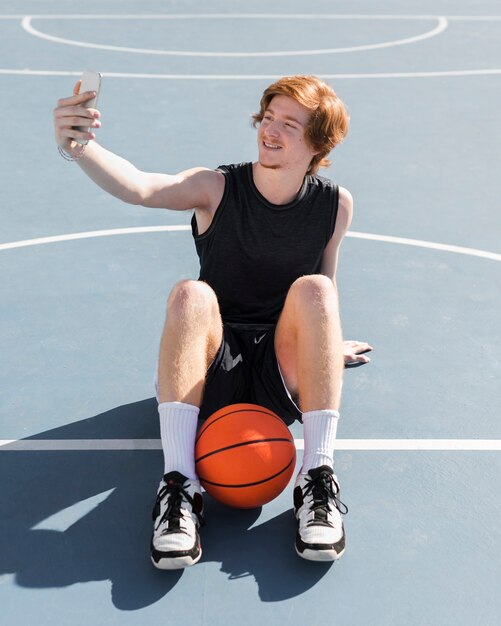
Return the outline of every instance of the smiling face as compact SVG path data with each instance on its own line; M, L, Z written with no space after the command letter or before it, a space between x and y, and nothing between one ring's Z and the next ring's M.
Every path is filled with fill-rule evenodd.
M271 169L300 170L306 173L313 157L318 153L308 144L305 135L306 130L310 115L308 109L297 102L293 98L283 95L274 95L265 111L258 129L258 161L262 167Z
M282 106L292 111L285 111L285 119L290 118L292 122L299 122L305 130L306 148L310 148L312 158L308 165L308 173L315 175L320 167L328 167L330 162L327 156L345 137L349 128L349 116L343 103L331 87L314 75L294 75L282 77L265 89L260 100L260 110L252 115L253 124L256 128L262 125L264 132L266 124L262 121L267 112L273 118L282 116ZM259 149L263 157L262 161L265 166L282 167L283 163L270 160L270 155L265 153L260 132ZM275 141L266 141L268 148L284 148L275 137L264 137ZM277 155L284 156L284 153L277 150Z

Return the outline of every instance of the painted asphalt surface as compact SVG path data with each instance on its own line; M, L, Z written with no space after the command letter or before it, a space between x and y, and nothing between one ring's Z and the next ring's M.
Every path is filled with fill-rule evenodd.
M500 14L495 2L381 2L376 9L367 3L336 3L335 14L327 1L316 3L317 19L304 17L302 3L254 2L252 8L221 2L142 4L140 19L136 3L121 2L120 11L111 3L87 2L85 15L114 14L113 19L53 17L69 13L62 2L3 2L0 19L1 79L5 119L2 162L1 298L0 330L5 364L1 377L1 440L24 443L25 451L0 448L2 471L0 570L2 611L5 624L132 624L153 621L201 624L302 623L311 618L346 624L497 624L501 607L498 597L500 530L499 381L500 233L498 158L499 148ZM150 509L162 466L159 449L140 450L142 440L159 440L151 382L168 291L178 279L198 275L194 249L188 231L130 233L8 248L2 244L76 233L188 224L190 216L123 205L94 186L75 166L60 159L53 143L50 115L56 99L70 93L75 77L88 66L103 72L101 143L147 170L175 171L197 164L210 166L254 158L256 137L248 122L262 91L275 75L302 71L325 75L349 107L353 124L347 141L333 154L333 166L325 173L353 191L357 207L352 229L370 238L349 237L343 244L339 279L345 336L369 341L376 347L371 365L346 372L336 468L350 512L346 519L348 550L342 561L331 566L302 562L293 551L294 522L291 510L291 487L261 511L233 512L209 500L202 563L183 573L156 572L149 563ZM383 235L491 252L491 258L376 239ZM405 441L446 441L440 450L405 450ZM481 441L480 450L452 451L450 441ZM159 13L197 14L198 18L168 20L148 17ZM400 441L396 450L381 450L387 439ZM57 38L93 44L93 48L58 42ZM122 440L118 450L106 450L108 440Z

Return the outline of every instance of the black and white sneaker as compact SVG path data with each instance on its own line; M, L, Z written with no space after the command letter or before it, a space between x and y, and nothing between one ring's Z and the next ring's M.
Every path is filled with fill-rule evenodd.
M295 545L297 554L305 559L317 561L331 561L339 559L345 551L345 539L344 528L341 516L347 513L348 509L339 499L339 485L332 469L326 465L311 470L306 474L298 474L294 490L294 509L298 524Z
M203 509L203 499L199 480L190 480L177 471L166 473L160 482L155 505L152 513L154 524L153 535L151 543L151 559L154 566L163 570L179 569L194 565L201 557L202 552L198 529L204 522L202 515Z

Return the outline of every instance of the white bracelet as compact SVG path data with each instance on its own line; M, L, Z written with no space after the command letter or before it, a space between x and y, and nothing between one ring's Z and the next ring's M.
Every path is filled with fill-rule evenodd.
M74 156L65 152L58 144L58 151L61 156L67 161L76 161L80 159L83 155L85 151L87 144L83 144L85 145L81 145L81 149L78 154L74 155Z

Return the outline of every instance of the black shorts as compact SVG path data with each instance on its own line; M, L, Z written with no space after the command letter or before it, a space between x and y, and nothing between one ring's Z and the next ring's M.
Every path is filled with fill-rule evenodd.
M225 324L222 343L216 356L208 370L200 414L200 419L205 419L224 406L236 403L254 403L272 409L288 426L296 420L301 421L301 412L286 387L279 367L274 347L275 325Z

